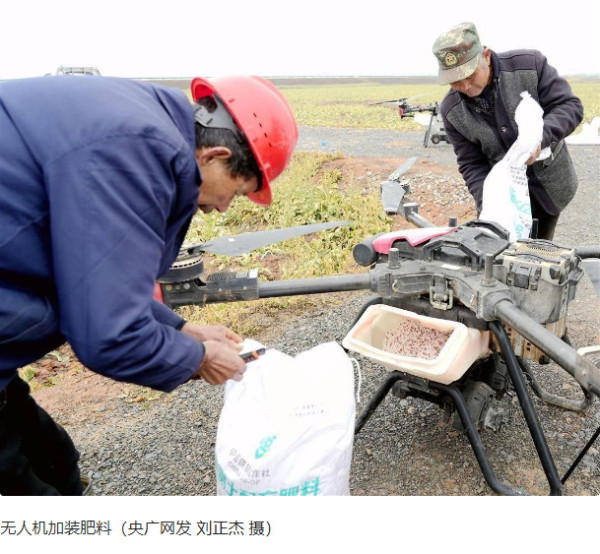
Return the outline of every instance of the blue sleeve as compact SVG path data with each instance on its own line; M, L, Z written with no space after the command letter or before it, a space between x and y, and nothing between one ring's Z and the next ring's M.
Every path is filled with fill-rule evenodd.
M152 307L152 311L154 316L157 321L165 325L178 329L182 327L185 322L185 320L174 312L164 304L156 300L153 300Z
M44 168L48 192L53 259L60 314L60 329L82 362L91 369L114 379L170 391L190 378L198 369L204 355L203 345L177 330L157 313L153 299L154 287L163 254L170 211L177 193L177 150L156 138L132 136L116 136L91 144L85 145L51 162Z

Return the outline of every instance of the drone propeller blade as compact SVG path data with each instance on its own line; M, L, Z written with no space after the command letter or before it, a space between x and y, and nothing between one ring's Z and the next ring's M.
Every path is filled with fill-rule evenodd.
M582 261L584 271L586 272L591 281L598 296L600 297L600 259L589 258Z
M193 250L209 252L214 254L234 256L248 253L261 247L304 235L342 226L348 225L350 222L342 221L305 225L300 226L239 234L234 236L217 238L201 245L195 246Z
M408 159L391 174L388 178L389 181L398 181L400 177L410 169L416 161L417 159L416 157L412 157Z
M407 191L407 190L399 181L384 181L381 185L381 199L383 206L384 212L389 215L393 214L397 214L400 212L402 200Z
M389 100L369 103L371 104L368 105L370 105L393 104L398 106L404 103L407 99L405 98L401 98L399 99Z
M389 176L387 180L381 183L381 200L386 214L396 214L400 212L402 201L408 190L400 181L401 176L409 170L416 161L417 157L411 157L400 166Z
M411 102L418 99L423 97L424 95L424 93L418 93L420 94L413 95L404 99L405 100L408 102Z

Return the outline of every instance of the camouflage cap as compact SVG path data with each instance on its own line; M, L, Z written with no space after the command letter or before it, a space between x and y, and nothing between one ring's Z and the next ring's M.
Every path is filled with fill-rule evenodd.
M482 54L482 48L478 33L474 24L466 22L456 26L449 31L439 36L434 43L432 50L438 61L439 68L438 75L440 84L449 84L469 77L476 69Z

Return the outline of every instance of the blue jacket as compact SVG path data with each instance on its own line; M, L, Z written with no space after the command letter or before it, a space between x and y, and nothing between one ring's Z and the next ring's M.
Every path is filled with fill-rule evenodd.
M173 263L196 208L200 177L195 158L194 119L190 103L183 92L117 78L60 76L0 82L0 392L14 376L17 370L68 340L81 362L98 373L120 380L170 391L196 373L204 354L203 345L175 329L183 320L153 299L154 283Z

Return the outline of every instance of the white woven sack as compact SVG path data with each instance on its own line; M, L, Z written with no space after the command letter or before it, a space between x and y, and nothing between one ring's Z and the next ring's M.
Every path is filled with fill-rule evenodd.
M496 222L506 228L509 233L511 241L529 237L532 225L531 207L526 170L526 162L541 143L543 135L543 110L528 92L521 92L522 99L516 109L515 118L518 128L518 138L509 149L503 159L494 166L484 181L482 203L482 209L479 219ZM536 159L542 160L548 157L551 153L549 148L545 148Z
M512 165L504 158L494 166L486 178L484 184L482 205L483 207L479 219L496 222L506 229L509 233L509 240L513 242L521 238L525 238L529 236L532 224L532 218L526 169L524 164L518 166Z
M354 375L351 360L337 343L332 342L320 345L293 358L276 350L269 350L257 360L251 362L241 382L227 381L224 406L220 417L215 450L218 495L272 495L287 496L348 495L355 420Z

